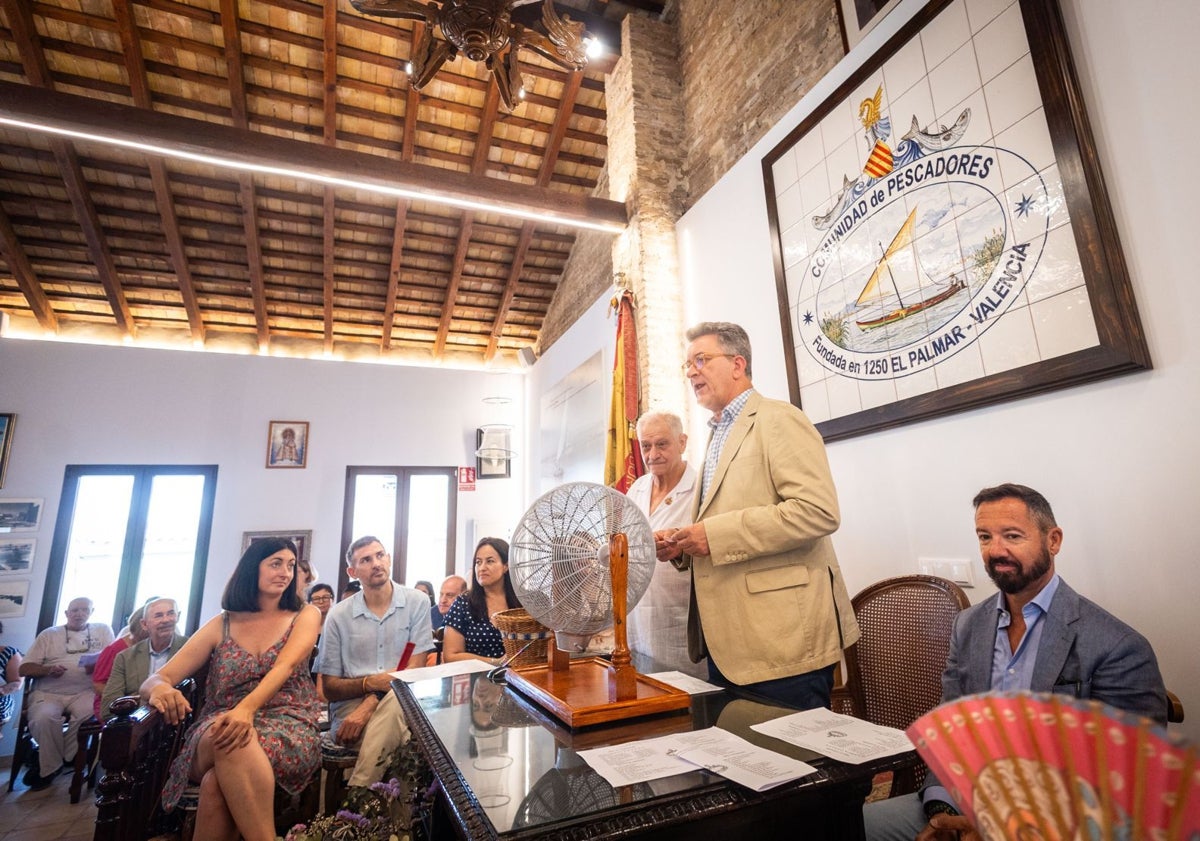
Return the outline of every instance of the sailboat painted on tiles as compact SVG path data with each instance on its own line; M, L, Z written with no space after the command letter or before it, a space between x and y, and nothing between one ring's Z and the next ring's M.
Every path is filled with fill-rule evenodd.
M950 283L924 299L914 300L910 291L907 304L897 277L899 270L899 255L910 250L916 275L916 295L936 284L924 270L912 241L913 226L917 211L915 206L886 249L881 248L883 254L855 302L856 309L876 303L881 309L880 315L868 318L856 319L856 325L865 330L895 323L947 300L966 288L966 284L954 274L949 277ZM888 284L880 284L885 278Z

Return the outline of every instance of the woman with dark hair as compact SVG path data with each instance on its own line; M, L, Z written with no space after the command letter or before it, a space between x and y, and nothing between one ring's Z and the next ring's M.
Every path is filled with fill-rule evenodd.
M500 538L484 537L475 549L470 587L467 592L456 599L446 616L442 659L446 662L469 659L478 659L498 664L505 655L502 637L489 618L499 611L522 607L514 591L508 571L508 543Z
M432 583L426 580L418 580L414 586L414 588L426 594L432 604L436 601L433 594L433 587Z
M160 671L150 676L140 689L143 700L161 712L171 724L179 722L191 709L175 685L209 664L204 712L188 731L186 743L173 764L163 792L163 806L173 810L189 780L201 784L196 823L206 839L268 841L275 839L273 807L275 784L290 794L300 793L319 766L318 701L307 663L320 629L320 613L315 607L303 604L295 589L296 548L290 540L272 538L253 542L240 559L222 597L223 613L206 623Z

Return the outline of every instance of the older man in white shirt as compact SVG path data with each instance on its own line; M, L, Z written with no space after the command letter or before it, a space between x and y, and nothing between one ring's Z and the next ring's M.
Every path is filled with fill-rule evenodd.
M45 629L37 636L20 669L21 676L37 678L29 709L29 729L39 748L39 767L36 774L27 776L26 780L34 791L47 788L65 764L73 761L77 746L77 733L80 725L92 715L95 694L89 671L99 653L113 641L113 632L107 624L87 622L93 612L93 602L87 598L76 598L70 602L65 612L67 624ZM64 734L63 717L69 715L69 725Z
M648 517L654 532L690 525L697 472L683 460L688 438L684 432L681 419L673 413L655 411L642 414L637 423L637 433L647 473L637 479L626 494ZM654 668L681 671L698 678L707 677L707 660L693 664L688 656L687 637L687 621L690 591L689 573L667 564L656 564L650 585L628 618L628 637L631 651L651 659Z

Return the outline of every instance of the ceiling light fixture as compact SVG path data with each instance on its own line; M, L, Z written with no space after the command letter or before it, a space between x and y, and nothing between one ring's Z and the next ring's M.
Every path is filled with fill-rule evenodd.
M557 11L552 0L542 0L541 31L511 20L515 8L533 4L539 0L442 0L440 5L412 0L351 0L351 5L363 14L423 21L425 26L405 67L411 87L419 91L431 81L443 64L462 55L473 62L484 62L491 73L505 108L511 111L526 94L520 71L519 50L527 48L566 70L581 70L603 50L597 39L585 36L584 25ZM440 29L442 38L434 38L434 27Z
M93 131L86 131L0 115L0 125L53 134L60 136L118 146L169 158L187 160L231 169L289 177L402 198L427 201L464 209L516 217L546 223L613 233L620 233L625 226L617 222L591 221L548 212L542 212L486 200L462 198L424 189L412 189L399 185L387 185L374 181L332 176L298 166L274 165L255 163L214 154L202 154L152 142L143 142Z

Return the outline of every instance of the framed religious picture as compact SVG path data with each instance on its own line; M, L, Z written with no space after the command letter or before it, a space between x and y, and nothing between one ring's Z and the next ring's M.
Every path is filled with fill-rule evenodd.
M0 498L0 533L20 531L37 531L40 524L43 503L44 499L26 499Z
M305 468L307 463L309 422L300 421L271 421L269 424L268 447L266 468Z
M792 401L803 408L828 441L1141 369L1151 364L1056 0L933 0L763 159L780 312Z
M5 477L12 444L13 432L15 425L16 415L11 413L0 414L0 489L4 486Z
M36 539L32 537L24 537L22 538L0 538L0 574L10 574L29 573L32 567L36 543Z
M243 533L241 552L245 552L254 540L268 538L281 538L290 540L297 546L297 560L309 560L312 535L312 530L278 530L274 531L247 531Z
M900 0L838 0L839 16L842 24L846 49L851 49L890 11L899 4Z

